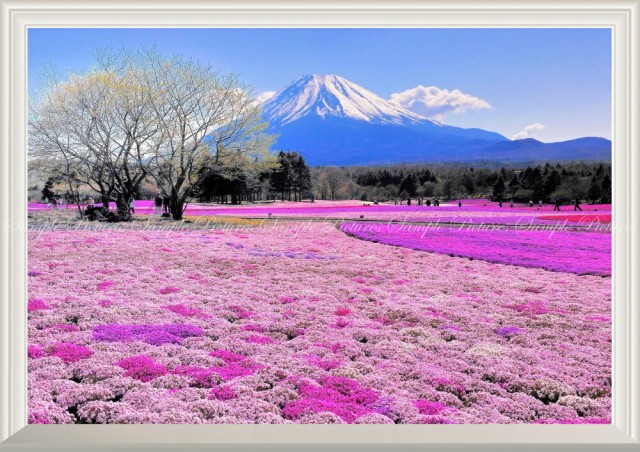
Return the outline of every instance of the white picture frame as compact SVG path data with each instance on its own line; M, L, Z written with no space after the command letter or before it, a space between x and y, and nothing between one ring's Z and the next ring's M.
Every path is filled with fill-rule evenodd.
M0 0L0 243L0 451L61 450L252 450L357 450L513 450L515 445L521 450L640 450L640 361L638 276L640 188L640 108L640 0L567 0L553 1L479 0L423 1L409 0L314 0L310 1L294 0L102 0L81 2L70 0ZM26 314L27 244L26 240L27 198L26 120L27 84L27 30L31 27L277 27L603 27L612 29L613 55L613 281L613 423L609 425L286 425L127 425L82 426L66 425L26 425Z

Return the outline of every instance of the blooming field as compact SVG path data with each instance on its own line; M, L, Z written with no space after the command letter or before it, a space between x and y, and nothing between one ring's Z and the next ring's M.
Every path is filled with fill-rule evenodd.
M582 274L591 274L605 276L611 276L611 234L588 232L572 232L549 230L488 229L457 227L432 227L420 225L390 225L359 223L343 223L340 227L345 232L361 239L419 250L475 259L481 259L491 262Z
M611 279L473 260L356 239L325 223L279 222L269 226L185 231L117 230L98 232L83 230L29 231L29 423L609 423L611 418ZM511 242L495 241L500 248Z

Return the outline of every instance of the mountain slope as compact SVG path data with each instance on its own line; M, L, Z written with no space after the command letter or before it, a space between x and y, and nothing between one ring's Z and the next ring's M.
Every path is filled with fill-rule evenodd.
M475 128L467 129L445 125L423 117L389 101L337 75L303 75L278 92L262 105L265 118L270 124L270 131L279 134L275 149L287 149L299 151L311 165L350 165L447 161L496 160L515 161L547 158L555 160L601 158L610 154L611 143L606 139L589 138L546 144L532 139L512 141L497 133Z
M284 126L305 117L314 116L319 118L336 117L353 119L374 124L387 124L406 125L426 122L439 125L401 107L383 99L367 90L341 77L330 74L323 75L309 75L301 76L275 95L263 105L264 112L273 124Z

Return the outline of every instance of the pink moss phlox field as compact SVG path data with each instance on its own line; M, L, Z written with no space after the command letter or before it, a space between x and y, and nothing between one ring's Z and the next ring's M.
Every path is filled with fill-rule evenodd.
M41 273L28 279L28 419L30 423L156 424L239 423L470 424L499 423L611 423L611 278L547 270L535 266L511 265L387 245L349 236L331 224L307 226L301 222L279 222L272 225L240 230L225 229L172 231L124 229L104 231L64 229L29 232L29 270ZM494 248L511 254L509 240L496 240ZM581 245L581 237L570 236L562 250ZM164 294L159 291L169 286L180 290ZM305 258L307 253L336 259ZM114 283L102 290L97 286L107 280Z
M512 229L491 231L466 228L436 227L428 227L416 225L370 225L355 223L343 223L340 227L345 232L355 237L373 242L460 257L485 260L490 262L540 268L556 271L611 276L611 234L580 232L518 230Z

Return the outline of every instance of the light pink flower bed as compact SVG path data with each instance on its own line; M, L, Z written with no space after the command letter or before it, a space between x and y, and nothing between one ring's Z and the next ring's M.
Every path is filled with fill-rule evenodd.
M355 239L328 225L299 224L297 230L282 222L277 228L257 228L240 231L53 231L29 233L29 423L609 423L611 419L611 279L503 265L383 245Z

